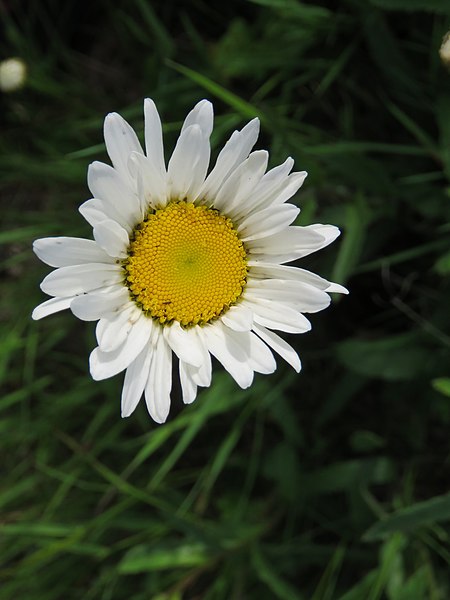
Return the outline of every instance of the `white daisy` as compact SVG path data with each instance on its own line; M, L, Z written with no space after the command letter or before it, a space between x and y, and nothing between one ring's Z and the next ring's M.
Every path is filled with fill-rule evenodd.
M130 125L114 112L105 118L104 136L112 167L96 161L89 166L88 184L93 196L79 210L92 227L94 240L66 237L45 238L34 241L34 251L43 262L57 268L42 280L41 290L53 297L34 308L34 320L68 308L81 320L97 321L96 333L98 345L90 355L90 373L95 380L106 379L126 369L122 395L122 417L130 416L144 393L149 413L156 422L163 423L169 414L172 376L172 352L177 356L184 403L194 402L198 386L207 387L211 382L211 355L217 359L243 389L251 385L255 372L267 374L277 369L272 349L299 372L302 364L295 350L272 330L303 334L312 327L303 313L320 311L330 304L329 292L347 292L344 288L303 269L284 265L327 246L341 233L332 225L291 226L300 210L286 201L298 191L306 176L305 172L290 173L294 163L291 158L267 172L268 152L251 150L259 134L259 122L256 118L229 138L209 175L210 137L213 125L213 107L206 99L198 103L186 118L167 168L164 159L161 121L152 99L144 100L146 153Z

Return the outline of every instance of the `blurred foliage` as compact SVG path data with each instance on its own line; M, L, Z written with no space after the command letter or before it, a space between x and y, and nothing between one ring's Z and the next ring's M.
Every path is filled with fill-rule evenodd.
M438 49L449 23L450 6L447 0L346 0L336 1L260 0L231 2L122 0L90 3L4 0L0 3L0 57L19 56L27 63L29 76L25 89L0 96L0 273L0 385L2 476L0 483L0 599L91 600L271 599L296 600L447 600L450 596L449 494L450 358L449 316L450 230L450 74L439 62ZM94 384L88 375L87 356L94 343L92 328L63 313L33 324L29 313L42 298L37 285L47 271L30 253L32 239L54 234L91 236L77 209L88 196L84 178L89 161L106 158L100 130L106 112L119 111L142 133L142 97L153 96L163 116L169 152L185 114L200 97L213 99L216 111L215 152L234 129L256 114L263 121L259 147L270 149L272 165L292 154L298 169L307 169L310 175L295 201L303 208L299 223L330 222L341 226L344 235L332 247L300 264L347 285L352 293L315 318L312 334L291 339L301 355L305 370L298 376L281 363L274 377L259 376L251 390L241 390L218 368L212 384L191 407L183 407L176 388L169 423L155 427L143 406L127 421L119 420L120 377Z

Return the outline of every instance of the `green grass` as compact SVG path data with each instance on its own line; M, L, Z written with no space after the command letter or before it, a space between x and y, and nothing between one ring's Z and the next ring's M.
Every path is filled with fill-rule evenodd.
M141 0L90 3L45 1L27 4L15 0L1 4L0 57L21 56L28 64L29 78L23 91L1 95L0 170L0 432L2 463L0 486L0 598L35 600L247 600L447 600L450 596L450 508L449 485L450 371L449 303L450 289L450 73L440 64L438 51L450 14L447 0L393 0L300 2L296 0L233 1L217 5L204 1L158 3ZM313 319L313 332L290 340L302 356L303 372L298 376L282 363L273 377L258 376L252 388L242 392L220 368L192 406L183 407L177 386L168 423L156 427L142 405L127 421L119 418L121 376L96 384L89 376L87 359L94 342L93 326L63 313L32 323L30 312L43 298L38 285L47 270L31 253L31 240L50 235L92 235L76 209L88 196L85 172L90 161L107 159L100 129L106 112L120 111L142 135L142 98L153 96L164 119L167 150L173 146L184 114L202 97L213 99L217 115L213 143L216 153L232 130L256 115L262 120L262 135L257 147L270 149L272 166L290 156L310 175L295 200L302 209L300 223L329 222L340 226L344 234L333 246L300 264L347 285L352 293Z

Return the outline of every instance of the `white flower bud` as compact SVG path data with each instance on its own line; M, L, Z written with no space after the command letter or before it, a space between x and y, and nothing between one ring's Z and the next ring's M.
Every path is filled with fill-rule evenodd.
M448 68L450 68L450 31L448 32L447 32L443 39L439 52L442 63Z
M23 60L19 58L9 58L0 62L0 90L4 92L12 92L22 88L25 82L27 67Z

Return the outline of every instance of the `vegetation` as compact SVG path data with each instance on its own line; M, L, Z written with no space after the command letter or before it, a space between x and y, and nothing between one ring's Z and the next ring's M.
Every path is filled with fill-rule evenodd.
M5 600L196 600L446 600L450 597L449 486L450 371L449 303L450 289L450 73L440 61L439 48L450 21L448 0L260 0L211 3L204 0L152 2L145 0L82 2L47 0L30 3L13 0L1 2L0 58L18 56L28 64L28 83L19 91L1 94L0 173L0 389L2 476L0 482L0 599ZM342 227L342 237L331 247L300 264L349 287L350 296L337 299L325 313L313 316L313 332L288 340L299 350L304 368L299 376L280 360L276 375L257 377L254 386L244 392L216 365L212 387L202 392L194 404L185 408L176 389L169 423L156 427L143 405L127 420L119 419L121 376L97 384L89 378L87 357L94 344L94 328L65 312L36 323L29 318L33 307L44 299L38 284L48 271L30 252L36 237L92 234L76 208L89 197L85 179L88 162L107 159L100 131L105 113L119 111L142 133L142 98L153 97L164 119L167 149L172 148L185 113L203 96L213 100L217 118L212 145L218 150L232 131L256 115L263 121L259 148L269 148L273 166L291 155L310 175L295 199L302 210L298 223L330 222Z

